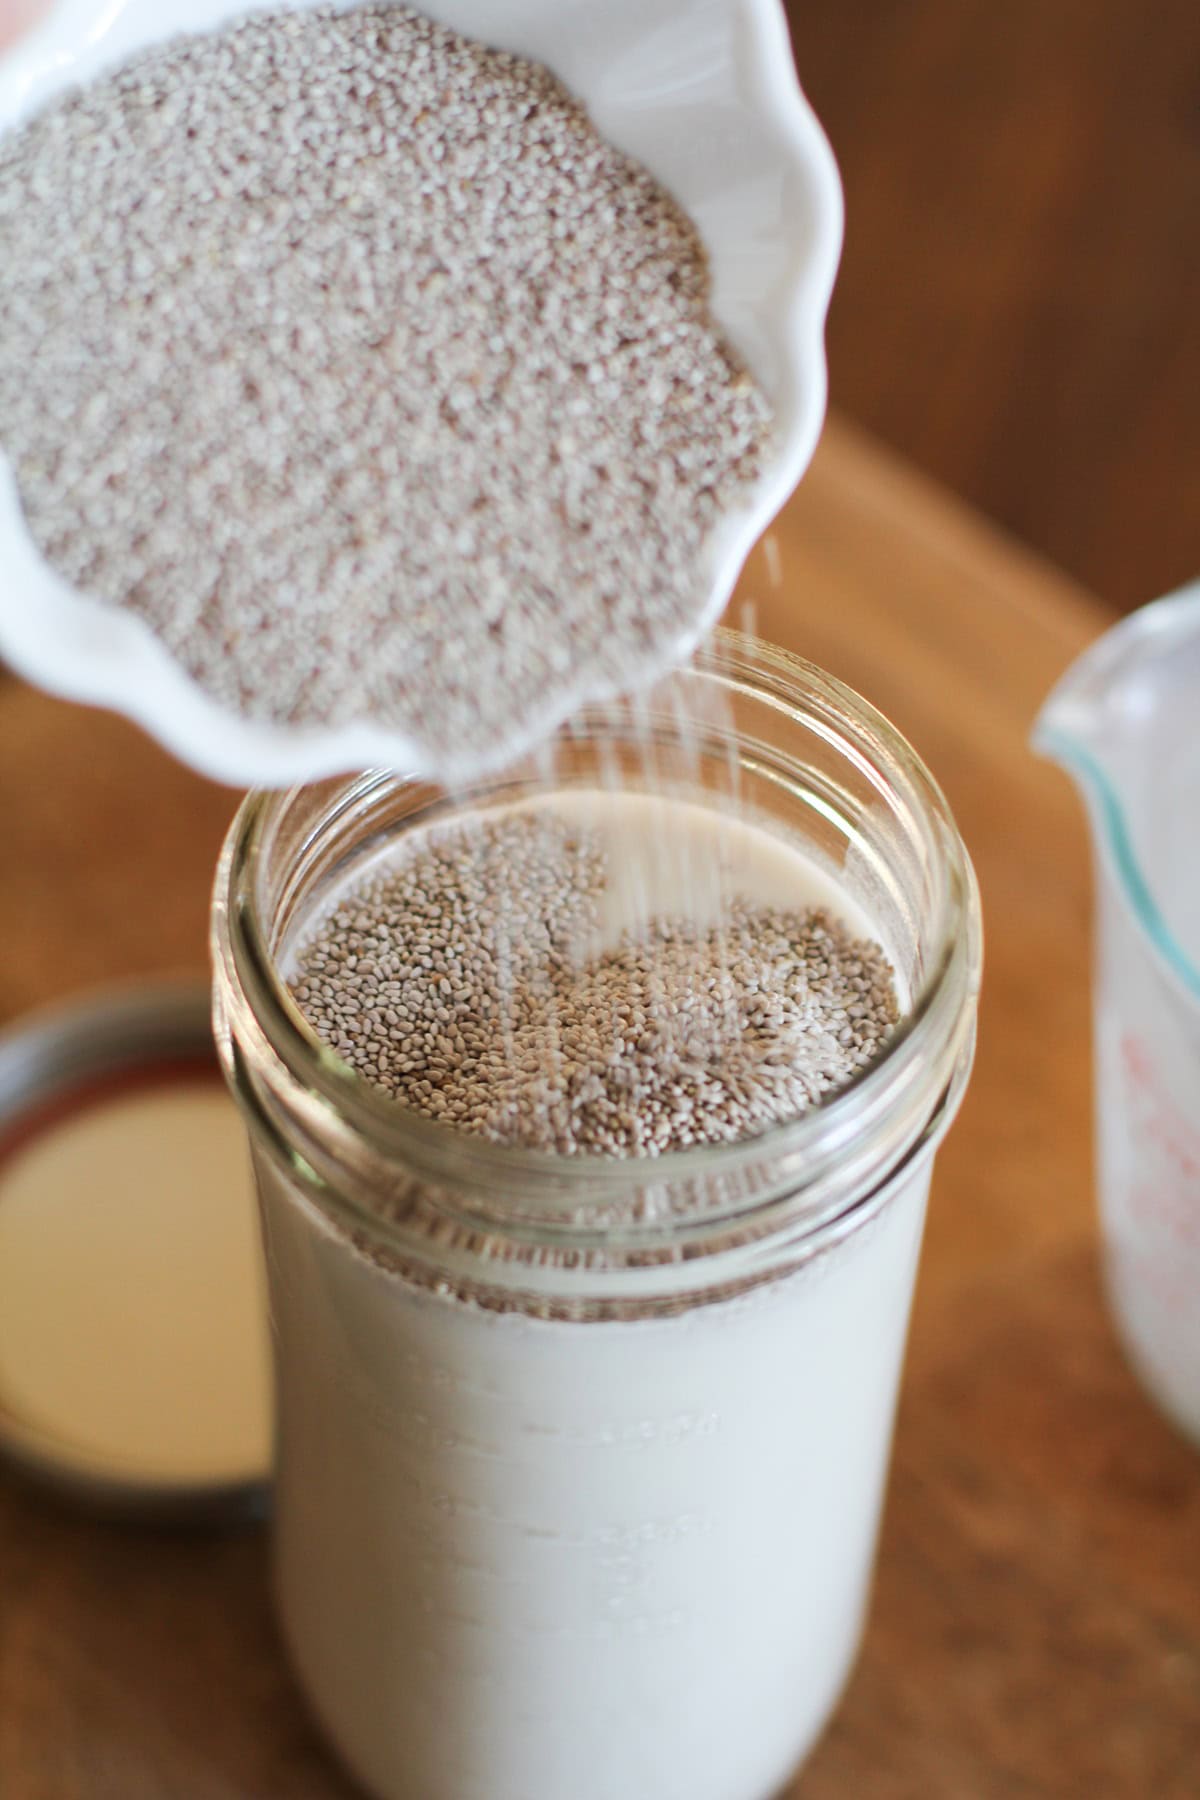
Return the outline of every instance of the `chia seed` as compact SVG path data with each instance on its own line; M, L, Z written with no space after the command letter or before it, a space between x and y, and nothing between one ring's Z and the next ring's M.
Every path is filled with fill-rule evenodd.
M385 1093L432 1118L493 1142L564 1155L650 1156L699 1145L734 1141L799 1115L830 1097L876 1056L899 1017L893 973L879 945L857 938L823 907L786 911L735 897L716 925L663 916L599 954L594 952L607 858L596 840L544 812L490 820L478 817L428 836L405 857L342 897L302 944L288 985L312 1027L355 1071Z
M492 760L588 690L629 687L670 661L704 609L710 532L758 476L771 430L768 403L710 318L705 253L693 224L650 175L601 138L581 106L544 67L476 44L399 5L257 14L212 35L172 40L54 102L0 145L0 444L14 466L26 520L45 558L77 590L141 616L210 696L245 717L298 726L369 719L416 737L444 774Z

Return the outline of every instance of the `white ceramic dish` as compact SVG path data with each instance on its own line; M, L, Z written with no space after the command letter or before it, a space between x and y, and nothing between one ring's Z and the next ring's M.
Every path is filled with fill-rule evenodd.
M709 601L691 641L675 646L680 659L722 612L748 551L801 477L820 432L826 396L823 327L841 242L841 192L833 156L796 82L781 0L421 0L421 10L467 34L544 62L585 101L602 133L641 162L686 206L703 235L712 264L714 314L774 401L778 422L777 452L746 507L727 517L710 542ZM377 763L432 773L421 745L374 725L294 729L238 719L203 693L138 618L75 592L48 567L25 525L10 467L0 455L0 653L25 678L61 696L113 708L133 718L182 759L213 777L236 784L280 785ZM0 58L0 133L18 124L56 95L170 36L214 28L255 8L241 0L58 0L41 25ZM544 712L528 721L530 740L558 721ZM603 695L581 692L568 697L574 705Z

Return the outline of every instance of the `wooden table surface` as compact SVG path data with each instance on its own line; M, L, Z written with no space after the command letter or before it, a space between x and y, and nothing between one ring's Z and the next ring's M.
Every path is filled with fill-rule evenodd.
M1078 806L1066 780L1027 753L1028 726L1049 683L1107 620L1095 604L846 428L834 426L768 548L756 553L735 606L755 610L760 628L847 678L892 716L943 780L979 870L987 924L987 966L976 1077L936 1172L873 1609L863 1655L838 1717L791 1793L799 1800L1192 1800L1200 1793L1200 1457L1155 1415L1124 1367L1100 1300L1092 1199L1089 1106L1087 844ZM327 1760L287 1676L271 1624L261 1530L158 1532L91 1522L0 1476L0 1797L17 1800L347 1800L352 1789ZM234 796L191 777L126 725L0 682L0 1018L101 978L202 965L207 882Z

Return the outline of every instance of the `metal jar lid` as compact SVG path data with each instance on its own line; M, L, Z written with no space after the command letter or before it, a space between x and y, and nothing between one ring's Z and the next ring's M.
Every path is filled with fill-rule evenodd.
M237 1109L221 1082L211 1038L208 992L196 983L114 989L28 1018L0 1035L0 1454L30 1476L104 1511L185 1519L231 1517L262 1510L270 1460L271 1410L269 1331L249 1158Z

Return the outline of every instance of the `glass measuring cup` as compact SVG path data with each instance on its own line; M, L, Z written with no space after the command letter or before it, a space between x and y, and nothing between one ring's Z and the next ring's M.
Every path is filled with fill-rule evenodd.
M1053 689L1036 723L1033 746L1073 775L1086 802L1096 854L1096 926L1094 961L1095 1091L1099 1196L1109 1293L1129 1358L1155 1399L1180 1427L1200 1441L1200 725L1200 582L1138 611L1090 646Z

